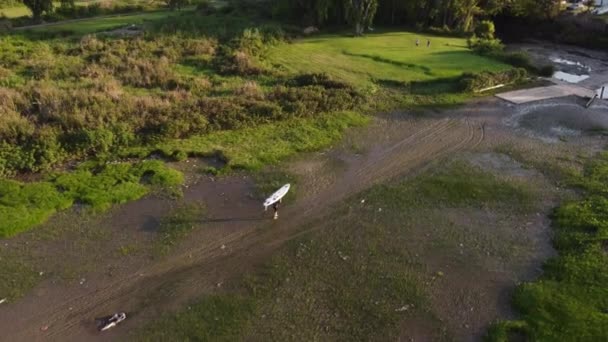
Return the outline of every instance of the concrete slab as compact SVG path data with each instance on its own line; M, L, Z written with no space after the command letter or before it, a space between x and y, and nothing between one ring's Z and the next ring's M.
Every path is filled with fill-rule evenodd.
M581 97L586 97L590 98L595 95L595 91L581 87L572 85L555 85L553 86L541 87L514 91L498 94L495 96L497 97L515 104L521 104L538 101L555 98L570 96L575 95Z

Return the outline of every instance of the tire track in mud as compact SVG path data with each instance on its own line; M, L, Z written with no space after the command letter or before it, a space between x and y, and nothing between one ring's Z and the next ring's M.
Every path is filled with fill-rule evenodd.
M430 162L463 150L477 147L485 137L484 125L465 119L439 119L415 125L405 133L406 137L367 157L349 164L343 176L337 178L332 186L298 201L284 212L290 219L281 225L280 229L263 229L266 224L246 228L225 236L201 247L170 258L160 263L147 266L130 275L84 295L79 296L52 308L42 309L24 322L23 326L10 341L32 341L42 337L53 340L76 340L92 336L83 325L84 320L122 303L132 305L136 310L141 304L139 299L167 285L178 282L180 288L187 288L195 283L202 286L200 290L210 290L211 284L204 284L200 282L220 270L228 277L243 268L243 259L269 254L285 242L321 228L297 229L305 224L330 213L332 206L349 197L376 184L387 181L397 176L421 167ZM41 336L40 326L50 326L49 330ZM220 249L221 245L230 246L226 250Z

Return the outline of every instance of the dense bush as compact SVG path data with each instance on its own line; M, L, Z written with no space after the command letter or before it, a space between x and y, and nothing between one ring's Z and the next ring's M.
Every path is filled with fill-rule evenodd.
M473 49L476 52L482 55L494 55L504 52L504 46L499 39L488 39L482 38L472 37L467 40L469 48Z
M469 92L474 92L495 86L503 84L505 85L519 82L527 77L527 71L523 67L502 72L497 72L465 73L461 76L460 85L461 90Z
M103 15L107 15L125 13L141 12L141 11L154 9L154 7L142 3L132 4L127 4L107 2L102 2L98 3L91 3L84 6L59 6L51 13L45 16L45 21L55 21L68 19L85 18L93 17Z
M538 69L537 73L541 76L546 77L552 77L555 73L556 70L554 66L552 65L546 65Z
M89 157L106 158L133 146L155 143L166 139L187 138L194 135L261 124L293 117L310 117L320 113L354 108L360 101L360 95L348 85L331 79L326 75L301 75L294 79L261 86L257 79L262 70L255 54L260 52L262 41L276 39L282 34L271 28L262 28L258 30L241 31L223 44L212 38L157 34L152 37L117 39L88 36L73 42L58 42L32 41L14 36L0 37L0 74L17 81L0 84L0 176L12 175L18 172L47 170L57 164L72 160L81 160ZM218 68L231 76L207 75L214 68Z
M302 74L295 77L288 82L289 85L298 87L309 86L321 86L326 89L353 89L349 85L343 82L332 79L328 74L324 73L320 73L314 74Z

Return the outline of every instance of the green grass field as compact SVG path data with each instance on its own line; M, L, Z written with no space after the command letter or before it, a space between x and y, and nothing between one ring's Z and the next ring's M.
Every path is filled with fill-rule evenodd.
M43 26L28 28L27 31L38 33L45 33L68 32L78 35L82 35L90 33L98 32L132 24L142 24L147 22L159 20L173 15L177 15L177 12L166 10L154 11L141 13L120 15L96 18L77 20L61 23L61 22Z
M359 86L369 86L372 81L392 83L397 82L426 81L456 77L467 71L496 71L508 69L510 67L495 61L475 54L467 48L465 39L432 36L407 32L385 32L369 34L360 38L335 35L326 35L304 39L291 44L283 44L270 49L267 54L267 61L271 64L277 64L289 71L303 73L325 72L340 79ZM431 39L431 48L426 47L426 39ZM420 47L415 46L416 39L420 39Z

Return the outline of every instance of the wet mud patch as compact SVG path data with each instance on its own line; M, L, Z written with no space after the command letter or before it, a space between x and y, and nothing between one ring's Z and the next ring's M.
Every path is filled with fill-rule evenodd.
M543 103L525 105L518 109L515 113L504 120L505 124L527 135L549 143L554 143L578 137L608 133L608 106L602 104L594 105L587 109L580 103L578 103L572 99L564 99Z
M468 161L472 165L488 172L496 173L502 176L518 178L531 178L542 177L542 175L537 171L526 167L506 154L490 152L485 153L465 154L464 159Z

